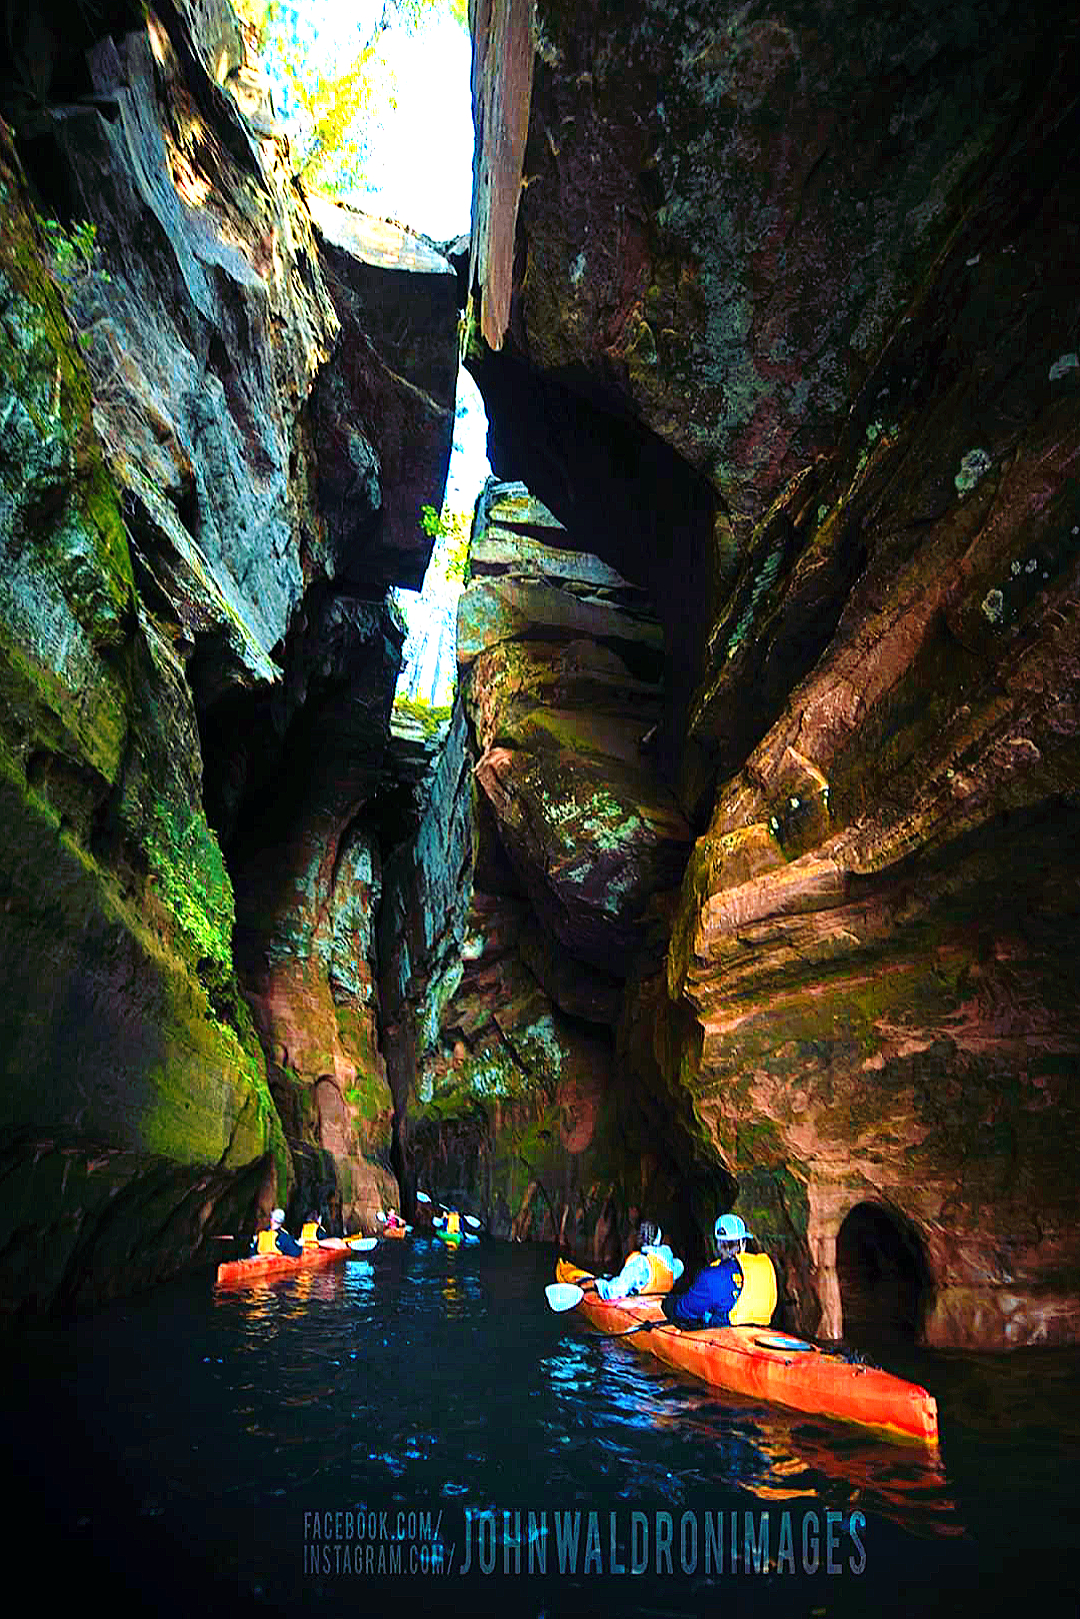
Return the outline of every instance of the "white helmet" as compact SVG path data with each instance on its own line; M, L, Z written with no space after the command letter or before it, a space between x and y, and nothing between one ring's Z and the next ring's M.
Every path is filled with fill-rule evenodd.
M725 1214L717 1218L714 1227L714 1238L717 1244L724 1242L742 1242L753 1236L748 1231L742 1219L738 1216L731 1214Z

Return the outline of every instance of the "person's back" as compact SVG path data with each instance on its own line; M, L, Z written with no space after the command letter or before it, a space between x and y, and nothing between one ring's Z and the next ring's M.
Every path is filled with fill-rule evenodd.
M318 1212L312 1212L302 1227L299 1240L302 1247L317 1246L321 1240L327 1237L329 1233L324 1227Z
M630 1254L618 1275L612 1278L599 1278L596 1284L597 1294L606 1299L616 1299L647 1294L666 1294L683 1272L682 1262L674 1256L670 1247L662 1242L662 1234L654 1222L643 1220L638 1233L638 1249Z
M252 1244L252 1250L256 1255L281 1254L291 1257L299 1257L303 1251L301 1246L284 1228L284 1210L275 1208L271 1213L269 1226L258 1233Z
M665 1298L662 1307L665 1316L675 1324L688 1328L715 1326L768 1325L776 1306L777 1287L775 1270L767 1254L746 1254L744 1244L751 1236L739 1216L725 1215L717 1220L714 1233L718 1249L718 1259L703 1269L688 1290L678 1298Z

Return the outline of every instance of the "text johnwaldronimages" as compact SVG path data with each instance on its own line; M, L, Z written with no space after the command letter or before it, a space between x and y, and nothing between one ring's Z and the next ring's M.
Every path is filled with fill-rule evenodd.
M381 1512L362 1508L304 1512L304 1572L313 1575L464 1574L677 1575L752 1573L861 1574L866 1566L864 1514L824 1509L768 1511L732 1510L701 1511L464 1509L464 1520L452 1541L442 1512L395 1509Z

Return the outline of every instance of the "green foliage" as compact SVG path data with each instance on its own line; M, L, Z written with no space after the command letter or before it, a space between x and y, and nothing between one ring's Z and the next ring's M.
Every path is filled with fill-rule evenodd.
M468 27L468 0L385 0L371 33L358 49L327 61L297 60L289 26L289 16L280 0L242 0L244 18L259 27L260 46L269 67L286 81L295 110L291 121L300 126L291 136L300 161L296 171L310 189L339 195L362 182L368 153L368 133L394 105L394 78L383 51L384 37L393 26L415 33L429 17L447 13L463 27Z
M272 6L272 0L232 0L234 12L242 22L255 29L261 39L266 28Z
M468 564L471 533L471 514L464 512L453 512L446 509L439 515L432 505L425 505L421 512L421 525L425 533L438 543L432 562L435 571L448 581L468 583Z
M426 737L433 738L439 735L448 727L452 713L452 708L448 706L441 707L430 704L423 697L409 698L395 698L394 711L403 713L415 720L421 726Z
M382 100L392 104L392 91L389 74L374 43L367 46L350 63L308 82L286 62L282 65L295 95L311 126L305 153L297 173L311 188L339 194L361 177L365 152L362 125L370 121Z
M36 222L45 237L52 256L54 273L63 282L79 280L94 272L106 283L112 279L105 271L93 271L96 252L96 226L88 221L75 222L69 232L58 220L35 215Z

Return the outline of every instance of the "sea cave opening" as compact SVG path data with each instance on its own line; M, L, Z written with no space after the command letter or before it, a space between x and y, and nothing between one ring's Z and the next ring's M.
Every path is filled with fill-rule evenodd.
M867 1336L915 1341L920 1337L931 1283L929 1269L921 1241L913 1227L900 1214L877 1203L863 1202L854 1206L843 1221L837 1239L836 1262L842 1304L844 1337L857 1339Z

